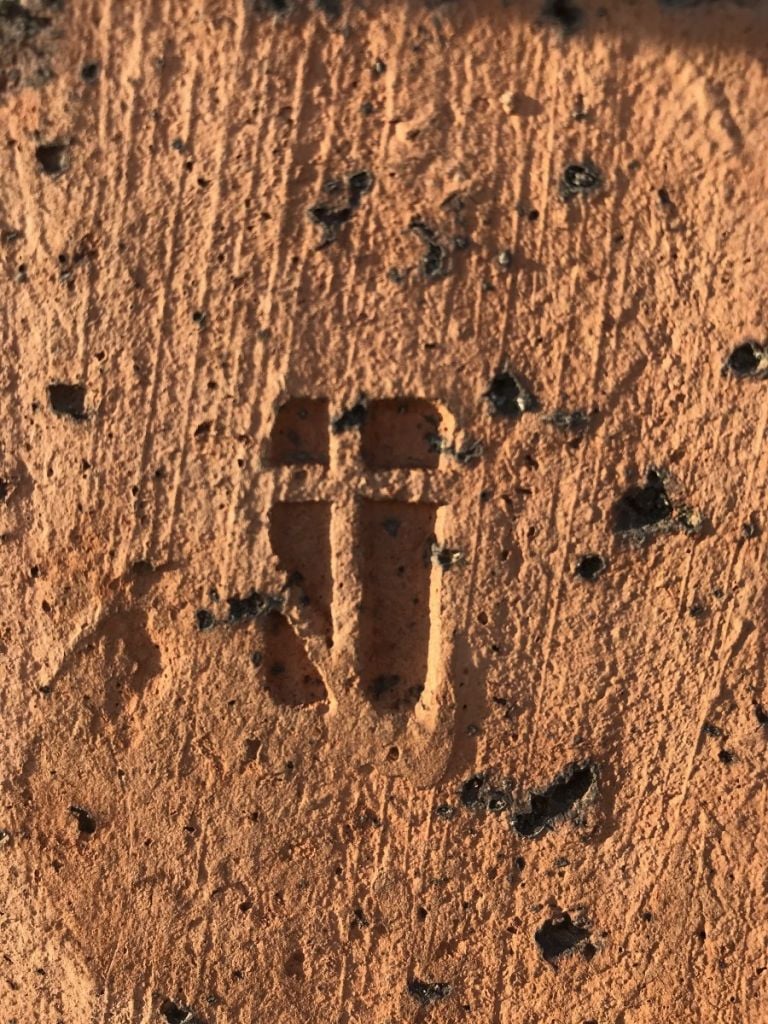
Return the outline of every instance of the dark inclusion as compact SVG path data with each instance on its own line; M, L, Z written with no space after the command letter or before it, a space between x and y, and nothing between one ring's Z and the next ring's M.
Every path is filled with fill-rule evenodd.
M749 339L732 350L726 362L725 369L736 377L761 379L768 376L768 350L766 346Z
M550 830L558 820L562 818L585 796L596 781L596 773L593 765L588 764L572 765L543 791L531 794L529 811L512 814L512 825L519 835L526 838L536 838Z
M494 377L488 390L485 394L490 403L494 413L509 418L516 419L525 412L537 410L538 406L537 401L516 376L506 371L499 371Z
M563 199L567 200L579 195L587 194L598 188L601 183L601 175L596 166L588 161L571 164L566 167L563 173L560 184L560 193Z
M645 484L630 487L614 506L614 530L619 533L651 528L670 519L673 511L672 504L667 494L661 473L652 468L647 471Z
M603 573L606 567L606 562L599 554L589 554L581 557L578 562L575 571L577 576L587 581L593 581L597 579L599 575Z
M394 674L380 675L373 680L372 689L374 699L380 700L386 695L397 689L401 682L401 676Z
M35 150L36 159L43 173L55 177L65 172L68 168L68 144L61 142L50 143L38 145Z
M468 465L480 459L483 454L483 445L479 440L471 439L466 440L457 448L455 444L451 443L446 439L438 434L429 434L426 438L430 451L448 455L455 459L460 465Z
M255 590L243 597L237 595L227 598L229 609L228 622L233 623L259 617L280 606L280 602Z
M444 246L439 243L437 233L422 220L418 218L413 218L410 223L409 227L419 238L425 246L425 250L420 262L422 273L429 280L436 280L448 274L448 255Z
M84 386L79 384L55 383L48 386L49 401L53 411L61 415L66 415L78 421L87 420L87 414L85 410L85 401L86 391Z
M3 0L0 4L0 20L10 23L13 27L15 36L20 37L24 40L28 40L42 30L52 25L51 18L39 16L29 11L25 5L9 0Z
M596 951L594 946L586 941L590 935L589 929L580 926L573 922L569 914L565 913L561 917L548 920L536 931L534 937L544 959L552 965L561 957L579 947L584 957L590 960Z
M365 422L367 415L367 399L362 395L356 404L345 410L337 417L333 420L331 425L333 433L337 434L345 432L349 430L361 427Z
M564 431L578 433L585 431L590 426L590 414L583 410L579 409L570 412L565 410L557 410L545 417L546 421L558 429Z
M340 0L315 0L315 7L326 15L329 20L337 20L341 15L342 9Z
M85 809L81 807L72 805L69 809L70 813L76 818L79 832L88 835L94 834L96 830L96 822L92 815Z
M198 609L195 614L195 619L197 627L200 631L204 631L213 628L216 621L212 613L205 609Z
M226 619L218 620L208 609L198 609L195 613L195 622L198 630L206 631L221 623L235 624L249 620L256 619L283 608L284 604L283 599L253 590L244 596L236 595L227 598L228 612Z
M315 204L309 211L309 218L323 229L323 235L319 248L325 248L337 238L339 229L349 221L358 207L363 196L372 189L374 181L372 174L366 170L351 174L346 183L336 180L327 183L324 190L330 201Z
M203 1024L200 1018L196 1016L192 1010L186 1006L177 1004L170 1000L165 1000L160 1007L160 1012L168 1024Z
M464 782L459 792L460 801L464 806L475 810L490 811L494 813L499 813L507 809L509 801L506 793L503 789L491 785L484 772L471 777Z
M549 0L543 10L544 16L558 22L565 33L570 33L576 30L582 22L583 12L574 4L567 0Z
M438 982L428 983L418 979L414 979L408 982L408 991L418 1002L425 1006L443 999L450 995L453 986L446 982Z

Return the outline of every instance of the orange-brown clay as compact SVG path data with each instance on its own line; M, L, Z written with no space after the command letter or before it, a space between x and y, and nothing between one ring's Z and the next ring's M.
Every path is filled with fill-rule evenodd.
M402 1024L761 1024L768 1019L766 585L768 112L768 16L763 4L542 1L269 0L28 0L0 4L2 431L0 450L2 805L0 809L0 1024Z

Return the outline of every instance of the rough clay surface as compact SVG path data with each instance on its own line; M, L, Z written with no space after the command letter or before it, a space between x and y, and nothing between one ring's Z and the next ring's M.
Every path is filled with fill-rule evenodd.
M737 344L766 339L768 20L763 6L720 3L583 5L480 2L246 3L242 0L0 3L2 281L2 795L0 845L0 1020L5 1024L465 1021L512 1024L757 1024L768 1019L765 658L768 381L722 370Z

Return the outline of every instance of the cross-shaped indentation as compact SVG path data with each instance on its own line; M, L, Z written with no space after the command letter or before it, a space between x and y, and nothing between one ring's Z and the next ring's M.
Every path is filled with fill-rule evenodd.
M269 524L272 549L289 581L289 599L284 610L268 613L261 657L267 688L280 703L305 704L321 700L337 702L341 694L355 690L379 711L406 711L416 706L439 660L440 574L434 555L442 532L449 478L439 440L448 415L427 399L409 397L363 401L334 420L326 398L291 398L281 406L275 418L267 451L273 498Z

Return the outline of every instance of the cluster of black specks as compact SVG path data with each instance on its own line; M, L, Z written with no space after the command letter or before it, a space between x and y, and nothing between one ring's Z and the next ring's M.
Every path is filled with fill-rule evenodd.
M95 250L91 236L85 235L72 250L71 255L65 252L59 254L58 258L59 270L59 276L62 281L71 281L74 276L76 269L87 260L93 259L95 255Z
M361 428L367 418L367 399L363 394L354 405L345 410L338 416L333 419L331 426L334 434L339 434L354 429Z
M372 189L374 180L369 171L358 171L349 176L346 183L340 180L334 180L327 183L323 189L329 200L317 203L309 209L309 218L322 228L322 237L319 248L325 248L336 239L340 228L349 221L360 204L362 197Z
M510 803L509 792L512 784L510 780L501 785L494 784L490 781L485 773L477 773L463 783L459 792L459 799L463 806L475 811L500 813L508 808Z
M606 569L606 563L602 556L593 553L581 556L578 561L576 566L575 573L581 579L591 582L596 580Z
M733 349L729 355L724 366L724 371L729 373L738 378L765 379L768 375L768 346L753 340L747 340Z
M523 413L538 410L538 402L517 376L507 370L499 370L492 379L489 389L483 394L489 401L493 413L511 419L518 419Z
M568 165L563 172L560 183L560 195L566 201L580 195L585 195L593 192L598 189L601 183L601 174L595 165L589 161Z
M74 805L69 807L69 812L75 817L77 822L78 832L83 835L93 835L96 830L96 822L93 816L85 809L79 806Z
M727 737L719 726L706 720L702 728L702 734L706 737L720 741L726 741ZM721 747L718 753L718 760L723 764L727 765L731 764L737 760L737 755L731 750Z
M564 819L587 794L596 783L597 775L595 767L589 763L571 765L544 790L531 793L529 800L529 810L514 812L511 817L512 826L519 835L528 839L540 837L555 826L557 822Z
M182 1004L178 1004L166 998L160 1006L160 1013L168 1024L203 1024L202 1018L198 1017L190 1008Z
M426 1006L442 1000L448 997L452 991L452 987L450 983L444 982L427 982L414 978L408 982L407 988L410 995L422 1005Z
M284 605L284 599L255 590L243 596L235 595L227 598L228 612L225 618L219 620L209 609L198 609L195 613L195 623L198 630L203 631L209 630L219 624L230 625L262 617L270 612L281 610Z
M595 954L596 950L594 945L589 942L590 932L588 928L573 921L567 912L554 918L548 919L534 932L534 937L543 958L553 966L562 957L578 949L584 958L590 960Z
M457 446L455 442L451 442L438 434L429 434L427 440L430 450L441 454L445 454L456 460L461 465L469 465L480 460L483 454L483 444L477 439L468 439Z
M571 411L557 410L545 416L543 420L556 428L566 433L583 433L590 426L591 414L582 409Z
M82 384L54 383L48 386L48 395L51 408L59 415L65 415L80 422L88 418L85 409L85 401L86 389Z
M408 229L415 233L425 246L425 251L421 259L420 264L423 276L429 281L434 281L446 276L449 271L449 259L447 249L439 242L437 232L420 218L412 218Z

